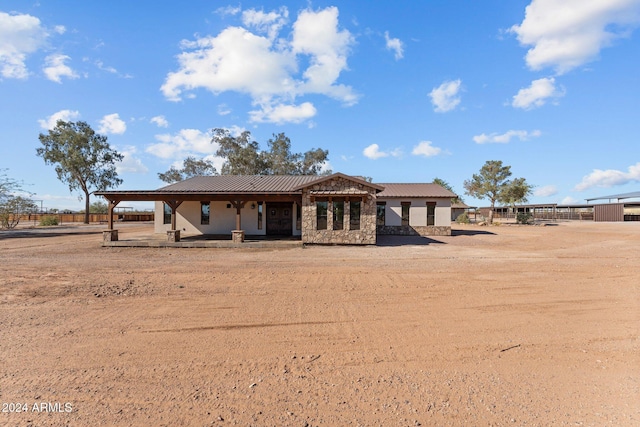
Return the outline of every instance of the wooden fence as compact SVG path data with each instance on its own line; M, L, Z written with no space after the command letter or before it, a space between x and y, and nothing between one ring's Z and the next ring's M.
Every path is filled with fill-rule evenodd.
M54 214L24 214L20 216L20 222L27 222L31 221L37 224L44 217L53 217L57 218L59 224L68 223L83 223L85 219L85 214ZM154 221L154 213L118 213L113 215L114 222L121 222L138 221L142 222L147 221ZM89 214L89 223L107 223L109 218L109 214Z

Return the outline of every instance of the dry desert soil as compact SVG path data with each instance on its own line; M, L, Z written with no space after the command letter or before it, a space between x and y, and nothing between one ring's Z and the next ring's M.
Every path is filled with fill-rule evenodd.
M368 247L315 246L290 249L222 249L102 248L102 225L0 231L0 426L445 426L465 425L486 426L640 426L640 223L561 222L544 226L454 226L453 236L419 240L386 239L384 245ZM120 240L152 234L149 224L126 224L120 229Z

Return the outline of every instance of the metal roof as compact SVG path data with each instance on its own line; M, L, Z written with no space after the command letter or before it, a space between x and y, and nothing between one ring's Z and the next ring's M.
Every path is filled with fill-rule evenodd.
M381 183L380 186L384 187L384 190L376 196L380 199L389 198L455 198L457 195L437 184L431 183Z
M623 199L634 198L640 198L640 191L636 191L636 192L625 193L613 195L599 197L586 199L587 202L594 200L615 199L619 200Z
M318 179L318 176L294 175L251 175L247 176L237 175L220 175L216 176L201 176L195 177L166 186L157 190L160 192L195 192L218 193L300 193L296 188Z

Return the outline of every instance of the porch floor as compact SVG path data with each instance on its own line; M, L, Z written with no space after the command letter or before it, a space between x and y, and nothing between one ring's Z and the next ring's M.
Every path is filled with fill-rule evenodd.
M157 234L155 235L136 238L128 238L116 241L102 241L102 247L152 247L175 248L277 248L281 249L292 248L299 248L303 246L300 236L254 236L250 235L246 236L243 243L234 243L231 239L231 235L192 235L182 236L179 242L168 242L166 235Z

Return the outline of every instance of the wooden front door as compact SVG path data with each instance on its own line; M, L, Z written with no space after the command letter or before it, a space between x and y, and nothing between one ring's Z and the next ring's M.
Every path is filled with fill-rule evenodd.
M267 235L284 235L288 236L292 235L292 231L293 203L266 203L266 214L267 218L266 225L266 231Z

